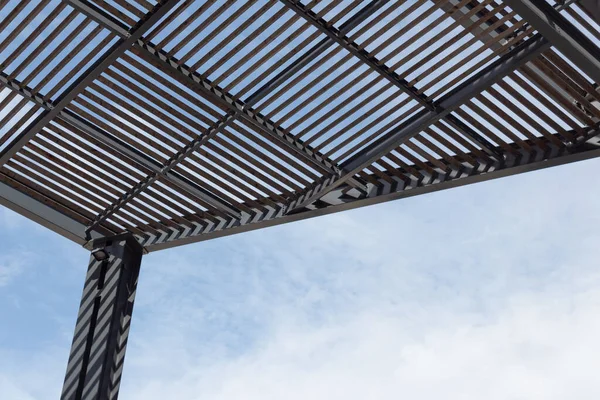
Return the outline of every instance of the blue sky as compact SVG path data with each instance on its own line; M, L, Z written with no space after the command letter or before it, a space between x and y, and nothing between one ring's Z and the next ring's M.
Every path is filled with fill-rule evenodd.
M143 264L121 392L124 399L318 399L395 399L402 397L424 399L598 399L600 390L597 380L600 297L598 259L597 167L600 161L591 161L427 195L146 255ZM0 209L0 400L59 398L89 252L5 209ZM367 123L359 118L375 103L356 113L352 129L359 130ZM299 104L293 101L277 118Z
M329 399L444 398L455 399L597 399L600 393L597 377L600 325L600 274L597 257L599 215L596 211L599 192L596 171L600 162L593 160L224 238L151 254L144 258L121 392L124 399ZM87 251L4 209L0 213L0 305L0 398L13 400L58 398L60 391L88 256Z

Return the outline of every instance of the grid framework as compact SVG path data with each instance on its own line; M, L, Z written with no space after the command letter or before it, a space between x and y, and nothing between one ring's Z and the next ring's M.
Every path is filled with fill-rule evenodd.
M491 0L414 0L408 1L314 0L309 2L252 0L226 1L69 0L11 1L0 3L0 83L0 202L78 243L128 232L149 252L170 247L599 156L597 138L600 119L600 63L598 11L595 1Z
M415 195L600 156L600 3L596 0L405 0L313 0L309 2L286 0L8 0L0 4L0 203L92 250L61 396L65 400L118 399L142 255L146 252Z

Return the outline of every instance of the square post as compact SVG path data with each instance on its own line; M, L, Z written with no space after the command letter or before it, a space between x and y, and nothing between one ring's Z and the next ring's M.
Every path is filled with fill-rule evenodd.
M61 400L112 400L117 399L134 301L141 261L144 249L130 233L94 241L70 354L62 393Z

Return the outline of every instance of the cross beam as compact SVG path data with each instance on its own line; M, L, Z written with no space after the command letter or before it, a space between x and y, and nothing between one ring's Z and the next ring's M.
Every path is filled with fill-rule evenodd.
M317 28L319 31L328 36L329 40L328 43L337 43L391 83L425 107L431 110L435 110L435 106L427 96L419 92L416 88L409 85L408 82L389 69L386 65L382 65L378 60L357 44L349 40L344 34L347 33L330 26L323 18L319 18L316 14L297 1L285 0L279 0L295 13Z
M550 43L569 59L592 79L596 82L600 84L600 50L596 44L586 36L554 8L544 0L506 0L505 2L522 17L528 21L532 26L548 39Z
M153 44L143 39L138 39L134 44L140 51L142 57L186 86L190 84L227 108L232 109L232 115L224 117L224 128L240 117L290 149L301 158L326 172L340 172L339 167L332 161L298 139L272 121L268 120L261 114L252 109L252 106L282 83L289 79L311 61L318 54L324 51L334 43L326 39L317 44L292 65L285 69L250 96L246 102L236 99L231 95L193 71L185 65L181 65L178 60L159 49ZM127 27L102 10L85 0L64 0L72 6L114 33L125 38L128 34ZM343 26L343 31L349 31L386 3L381 0L377 0L372 2L347 21ZM365 192L366 186L361 182L353 178L349 183Z
M214 87L210 81L190 69L185 65L180 65L174 57L168 55L163 51L139 39L136 46L141 50L138 54L146 60L164 71L187 87L191 86L205 94L214 101L230 109L227 125L240 117L255 127L267 133L271 137L288 148L304 160L326 172L339 171L339 167L332 161L299 140L279 126L254 110L245 102L235 99L232 95L225 92L218 87Z
M538 35L524 42L466 81L444 97L438 102L436 111L428 110L422 112L399 126L392 129L381 138L365 148L342 165L344 173L328 176L316 182L299 194L290 204L287 211L288 213L305 207L318 199L394 149L402 143L460 107L463 103L500 80L505 76L529 61L550 47L549 41Z
M61 94L53 105L51 109L45 111L39 116L0 153L0 165L3 165L27 143L33 136L39 132L65 108L70 104L72 100L90 84L116 60L120 57L140 38L178 3L178 0L163 0L156 5L150 12L133 27L129 35L120 39L82 74L65 90Z
M410 182L406 182L390 174L388 179L380 179L367 196L362 196L344 184L333 190L322 198L318 207L305 208L297 212L284 215L278 210L259 220L246 223L234 221L223 223L217 226L209 221L204 225L179 236L175 241L156 239L143 243L149 252L157 251L182 245L209 240L224 236L261 229L268 227L382 203L395 200L515 175L590 159L600 157L600 148L596 146L587 146L583 145L559 147L544 138L540 138L541 144L530 143L531 151L521 150L520 157L511 156L503 162L487 159L476 159L479 164L476 168L464 162L462 168L449 167L448 171L440 172L430 175L427 171L418 169L418 173L426 177L422 179L413 176ZM588 136L598 135L598 127L589 130Z
M21 187L16 188L9 184L12 180L4 175L0 174L0 204L18 213L67 238L79 244L84 245L87 241L85 233L86 227L85 222L73 218L60 211L58 207L53 207L54 203L48 199L44 199L42 195L38 197L46 201L39 200L35 198L29 193L24 193ZM90 234L95 239L104 235L95 231ZM16 182L11 182L16 185Z
M247 98L247 102L251 104L255 104L276 88L300 71L314 60L318 55L322 54L329 48L335 44L334 38L328 37L321 40L295 61ZM388 3L388 0L373 0L363 8L356 13L340 26L339 31L343 36L363 22L382 7Z
M544 80L545 84L551 86L553 90L560 94L564 98L571 102L576 102L572 95L561 86L555 83L553 79L548 79L544 73L534 63L526 63L527 67ZM473 29L472 33L475 35L481 35L487 30L487 34L480 40L485 43L488 38L494 38L503 32L504 27L500 26L492 30L487 29L496 22L498 18L492 17ZM459 14L463 16L478 3L473 1L462 8L455 10L456 6L460 3L459 0L449 0L451 1L441 3L440 8L457 20L460 19ZM490 48L497 51L508 39L490 42ZM560 4L554 6L557 11L561 11L570 5L574 0L568 0ZM472 28L473 20L463 20L461 23L465 29ZM534 79L531 83L537 86L543 91L546 90L540 86ZM484 10L477 13L477 17L483 17L485 14Z
M329 25L323 18L319 18L316 14L297 1L283 0L279 0L298 15L310 23L330 39L327 43L336 43L341 46L360 60L375 72L429 110L436 111L436 104L428 97L424 93L420 93L416 87L410 86L406 80L402 78L395 72L389 69L388 67L366 51L363 47L350 40L346 35L351 30L347 29L337 29ZM488 140L452 115L447 115L445 118L449 124L453 126L481 146L484 151L499 160L502 159L502 153Z
M281 140L296 151L326 166L335 173L342 172L339 168L315 152L293 137L249 109L280 84L291 77L307 64L317 51L308 51L313 55L301 57L302 61L296 63L278 75L275 80L268 83L256 92L244 103L215 90L209 82L187 68L178 64L176 59L168 58L165 53L146 43L138 37L132 44L136 43L148 56L157 57L162 60L161 67L168 66L176 70L201 89L208 90L211 95L219 94L219 100L226 103L231 110L203 134L199 135L167 160L160 173L168 173L191 154L216 135L221 132L237 119L241 114L245 118L252 117L252 123L262 128L267 127L269 132L275 131L277 139ZM91 230L97 227L114 213L142 192L159 178L159 173L154 173L137 184L97 216L88 229ZM121 26L103 11L83 0L66 0L82 12L91 13L90 17L101 23L118 34L124 32ZM366 19L374 12L383 6L386 2L382 0L374 0L348 20L343 27L344 31L349 31ZM364 190L367 188L352 176L345 180ZM331 45L320 46L317 43L318 51L322 52Z
M161 164L140 151L91 123L80 117L71 111L63 109L59 111L56 117L86 133L97 140L113 149L126 158L151 171L159 174L165 179L196 198L231 216L238 218L240 217L239 210L209 191L197 185L178 173L172 171L167 173L161 173ZM44 100L45 96L32 90L15 79L11 79L4 73L0 71L0 83L4 86L16 92L23 97L48 111L53 110L55 105L52 102Z

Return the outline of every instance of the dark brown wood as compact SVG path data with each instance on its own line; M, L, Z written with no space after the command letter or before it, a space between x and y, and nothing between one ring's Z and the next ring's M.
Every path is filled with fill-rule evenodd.
M1 168L0 181L86 225L108 213L97 229L111 235L127 228L143 242L176 235L221 235L220 231L243 230L248 223L274 224L298 194L326 179L348 159L364 152L367 146L426 109L435 110L443 96L534 35L533 28L498 0L474 0L390 2L345 34L349 43L335 42L288 77L248 106L247 100L283 69L287 69L315 44L337 30L370 3L360 0L301 3L306 16L292 11L291 3L231 0L196 2L184 0L82 90L65 109L85 122L83 126L58 114ZM338 203L352 202L403 186L424 185L504 167L506 163L572 152L575 145L595 134L600 116L598 82L592 82L552 48L496 84L459 103L448 120L440 119L352 176L353 184L341 186L336 193ZM0 9L10 7L0 25L0 51L5 52L0 79L8 90L0 102L0 126L4 127L0 146L4 146L39 112L52 109L54 99L99 54L132 31L156 3L145 0L89 1L96 16L64 2L10 0L0 4ZM124 155L109 144L117 142L136 150L136 156L153 162L172 171L240 211L237 220L203 201L200 194L190 195L148 165ZM600 39L600 34L584 16L579 5L574 4L561 12ZM282 136L317 153L323 163L311 161L281 140ZM217 133L192 152L185 152L190 142L216 129ZM305 206L311 210L330 207L325 196ZM133 190L151 176L155 179L142 190ZM114 212L109 211L124 198L129 199ZM396 83L381 71L398 74ZM258 117L236 112L241 107ZM497 153L491 153L484 142L488 141ZM233 112L237 117L220 126Z

